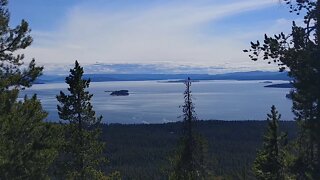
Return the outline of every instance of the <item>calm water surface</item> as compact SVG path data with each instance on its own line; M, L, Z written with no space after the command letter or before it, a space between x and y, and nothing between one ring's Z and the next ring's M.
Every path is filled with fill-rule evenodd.
M166 83L154 81L132 81L128 82L92 82L89 89L90 93L94 94L92 102L97 115L103 115L103 121L107 123L161 123L182 120L178 118L182 113L182 109L178 107L183 104L183 93L186 86L182 83ZM285 98L290 89L270 88L264 88L266 84L261 81L235 81L227 80L225 81L208 81L194 82L192 85L192 91L197 114L199 119L207 120L211 119L226 120L262 120L266 119L266 115L270 110L271 105L275 105L281 113L284 120L293 120L293 115L291 112L291 101ZM41 84L35 85L30 89L24 91L25 94L31 94L36 93L44 106L45 110L49 112L48 121L57 121L59 120L56 108L58 103L56 97L60 90L66 91L67 84L63 83L54 83L52 84ZM106 91L120 90L125 89L130 91L130 96L111 96ZM273 81L273 83L282 83L285 81Z

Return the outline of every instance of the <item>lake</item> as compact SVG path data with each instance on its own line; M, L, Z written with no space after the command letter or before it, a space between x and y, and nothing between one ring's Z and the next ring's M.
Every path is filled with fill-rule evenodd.
M103 115L103 122L108 123L123 123L127 124L136 123L163 123L181 120L179 117L182 113L182 109L178 107L184 104L183 93L186 86L182 83L169 83L154 81L121 81L117 82L91 82L89 90L93 95L92 102L97 115ZM266 120L266 114L270 112L270 106L275 105L281 114L283 120L293 120L293 115L291 108L292 103L285 96L291 89L273 88L265 88L266 83L262 83L262 81L243 81L223 80L213 81L207 81L193 82L191 88L198 119L205 120ZM36 93L41 101L45 110L49 112L48 121L58 121L57 104L56 96L60 90L66 91L67 85L64 83L54 83L50 84L37 84L21 93L21 97L25 94L29 95ZM104 92L107 91L122 90L121 89L129 90L130 96L110 96L110 92ZM287 81L271 81L274 83L283 83Z

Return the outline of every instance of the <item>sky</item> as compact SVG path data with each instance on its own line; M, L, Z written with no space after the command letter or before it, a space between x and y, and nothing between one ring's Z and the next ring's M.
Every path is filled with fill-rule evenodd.
M30 59L34 57L39 64L48 67L70 65L76 60L85 65L96 64L158 64L170 66L188 65L196 67L209 67L231 69L237 71L237 69L258 70L277 69L276 65L268 65L264 61L252 62L242 50L250 47L250 41L261 40L265 33L270 34L289 31L292 20L299 18L288 13L288 7L279 0L49 0L12 0L8 3L11 16L11 25L15 26L23 19L28 21L32 30L31 34L34 39L33 45L22 52Z

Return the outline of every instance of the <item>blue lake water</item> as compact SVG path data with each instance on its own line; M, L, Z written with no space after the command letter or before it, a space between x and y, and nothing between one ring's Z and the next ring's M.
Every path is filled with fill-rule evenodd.
M132 81L128 82L123 81L119 82L91 82L89 90L93 95L92 103L97 115L103 115L103 122L108 123L162 123L182 120L178 118L183 112L179 106L184 104L183 95L186 86L182 83L168 83L153 81ZM284 97L291 89L271 88L264 88L266 84L261 81L246 81L220 80L218 81L206 81L194 82L191 89L194 98L195 108L198 118L204 120L264 120L272 105L276 105L284 120L292 120L293 116L291 109L291 101ZM31 94L36 93L41 101L45 110L49 112L48 121L57 121L59 120L56 108L58 103L56 97L60 90L66 91L67 85L64 83L54 83L50 84L38 84L26 90L22 93ZM129 90L130 96L111 96L106 91L122 90L121 89ZM273 81L273 83L283 83L286 81Z

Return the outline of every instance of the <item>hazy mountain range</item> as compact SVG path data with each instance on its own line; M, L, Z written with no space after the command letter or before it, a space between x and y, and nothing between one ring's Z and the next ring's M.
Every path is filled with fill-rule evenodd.
M229 72L245 71L249 69L234 69L221 66L207 66L185 65L168 63L148 64L114 64L98 63L93 64L80 64L84 67L84 71L88 74L190 74L217 74ZM73 68L74 64L45 64L45 74L61 74L65 75L68 74L70 68Z
M290 80L286 72L279 72L257 71L251 71L247 72L239 72L219 74L213 74L215 75L207 74L143 74L111 74L113 73L107 74L85 74L84 77L86 78L90 78L92 82L115 81L134 81L157 80L180 80L185 79L189 77L193 80ZM55 75L51 74L49 75L44 75L40 77L37 83L47 83L60 82L64 82L66 75Z

